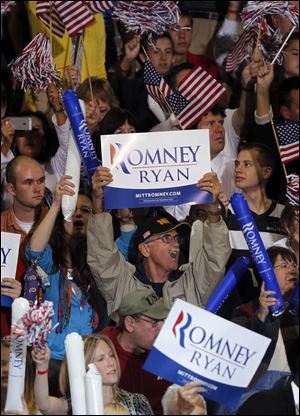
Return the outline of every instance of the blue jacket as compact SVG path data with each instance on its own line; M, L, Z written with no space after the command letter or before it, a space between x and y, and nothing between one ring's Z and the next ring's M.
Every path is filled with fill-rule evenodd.
M82 309L79 301L73 289L72 293L70 319L67 326L63 328L61 333L57 333L55 328L50 334L47 339L47 343L51 351L51 359L63 360L65 353L65 347L64 342L67 335L72 332L76 332L82 336L92 334L92 328L91 324L92 316L92 307L86 302ZM59 291L59 284L60 272L51 273L53 268L52 249L50 245L48 244L43 252L32 251L28 245L26 249L26 256L27 260L34 260L39 257L37 264L39 266L48 274L48 278L50 283L50 287L44 288L43 300L53 301L54 315L52 319L52 328L58 321Z

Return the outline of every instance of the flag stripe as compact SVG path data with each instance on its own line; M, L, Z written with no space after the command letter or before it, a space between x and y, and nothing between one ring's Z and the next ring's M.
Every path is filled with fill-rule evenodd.
M244 30L244 31L237 42L234 48L228 55L226 59L225 67L225 71L227 72L231 72L236 69L239 64L250 55L246 52L247 48L248 50L252 48L253 49L255 33L255 31L251 30ZM246 46L249 45L248 49Z
M201 113L201 115L207 111L214 106L215 103L222 97L223 93L223 91L219 91L217 94L212 97L211 97L210 101L209 101L205 103L201 102L194 109L194 106L190 104L187 108L191 107L188 114L183 115L179 114L179 118L181 122L185 125L187 124L191 126L198 121L199 117L199 113Z
M99 12L104 12L114 7L115 3L114 1L87 1L86 3L91 10L96 13Z

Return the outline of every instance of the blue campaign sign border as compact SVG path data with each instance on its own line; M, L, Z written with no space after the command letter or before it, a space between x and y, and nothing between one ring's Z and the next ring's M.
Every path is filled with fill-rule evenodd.
M192 202L199 204L210 204L213 198L211 193L207 191L201 190L194 185L189 185L184 187L157 189L130 189L116 188L108 186L104 188L104 197L106 209L129 208L138 208L156 206L178 205Z
M235 409L238 404L242 394L245 392L245 388L223 384L203 377L200 373L196 373L182 366L170 358L154 347L153 347L148 356L145 362L143 369L163 378L171 382L182 386L189 382L200 379L205 383L204 387L208 390L201 394L208 399L223 404L232 409Z

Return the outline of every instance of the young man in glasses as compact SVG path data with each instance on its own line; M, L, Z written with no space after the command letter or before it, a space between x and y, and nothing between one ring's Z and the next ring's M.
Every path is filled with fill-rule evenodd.
M117 312L113 314L112 318L117 322L117 326L110 326L103 329L101 333L107 335L112 341L116 349L120 363L121 371L120 387L131 392L144 394L148 399L155 414L162 414L162 409L161 400L166 388L171 384L163 380L148 372L143 370L143 366L146 358L154 343L167 316L169 311L163 304L155 292L149 288L143 288L127 294L123 298Z
M193 54L189 52L193 37L193 19L190 15L186 14L182 14L179 20L178 24L168 31L172 39L174 46L174 60L173 67L187 62L195 65L200 66L216 79L218 78L218 73L217 66L208 58L204 55L199 55Z
M220 184L215 173L209 172L198 182L197 186L212 193L213 201L211 205L207 205L208 218L204 223L197 221L193 226L193 230L190 241L190 263L179 266L180 243L177 233L181 236L188 234L189 226L185 223L172 223L166 218L159 217L145 222L135 235L134 244L143 259L135 266L127 262L118 250L113 239L112 216L107 212L103 212L102 199L104 186L112 182L112 176L108 168L98 167L93 177L93 215L90 216L88 226L88 263L99 287L106 298L109 315L118 309L123 296L139 288L152 287L167 307L171 307L177 298L183 299L193 304L203 307L206 303L224 274L224 267L230 254L227 228L221 217L221 208L217 199L220 192Z

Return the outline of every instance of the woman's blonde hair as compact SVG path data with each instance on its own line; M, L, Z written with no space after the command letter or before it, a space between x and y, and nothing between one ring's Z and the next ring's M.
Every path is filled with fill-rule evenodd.
M121 391L118 386L118 383L120 379L121 373L120 365L118 357L114 345L111 340L107 336L100 334L92 334L94 335L84 336L83 339L84 343L84 347L85 367L88 372L88 364L92 363L94 354L99 343L101 341L105 342L111 350L116 361L117 369L118 382L113 386L113 392L115 401L116 400L121 397ZM61 367L59 379L59 383L60 389L62 394L66 396L70 396L70 391L68 371L66 355Z
M114 403L109 403L104 406L104 415L128 415L130 414L128 408L120 404Z
M119 102L115 95L113 90L108 80L102 78L92 77L90 78L94 99L100 99L105 102L107 102L112 107L119 107ZM76 92L77 92L78 97L86 102L91 100L91 95L89 79L87 79L81 83Z

